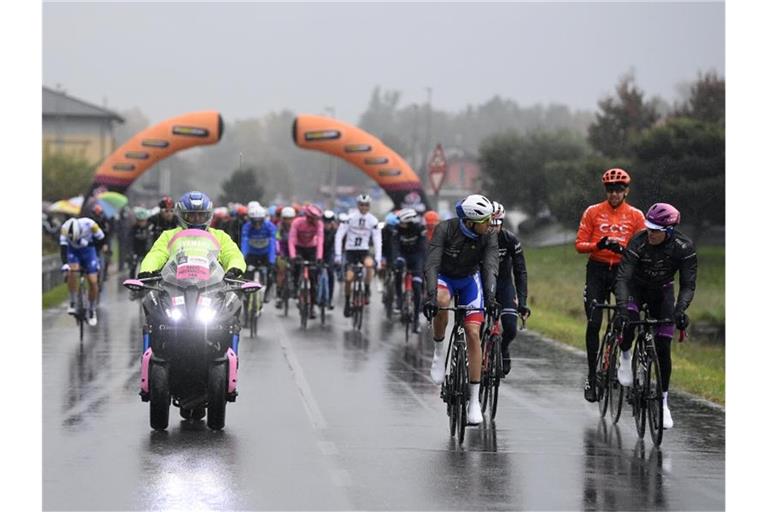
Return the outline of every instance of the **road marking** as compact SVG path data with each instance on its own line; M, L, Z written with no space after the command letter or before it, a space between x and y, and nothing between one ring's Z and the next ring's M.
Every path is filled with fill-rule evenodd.
M303 405L312 425L315 430L321 430L327 428L327 424L313 395L310 387L304 375L303 369L290 343L282 321L277 321L276 324L280 332L280 344L282 348L283 354L290 368L301 397Z

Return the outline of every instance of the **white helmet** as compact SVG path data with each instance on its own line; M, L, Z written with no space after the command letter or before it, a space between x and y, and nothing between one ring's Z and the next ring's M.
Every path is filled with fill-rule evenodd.
M415 223L418 219L418 215L416 211L412 208L405 208L398 213L398 217L401 223Z
M456 203L456 213L459 218L469 220L475 222L483 222L491 217L494 211L493 203L486 197L479 194L472 194L461 200Z
M282 208L281 214L281 218L285 219L290 218L295 218L296 216L296 212L294 208L290 206L289 206Z
M77 218L73 217L65 221L61 228L61 232L70 242L75 243L79 241L81 237L81 227L79 222Z
M249 213L251 209L255 207L261 207L261 204L257 201L253 200L255 201L250 201L247 205Z
M358 204L370 204L371 202L371 197L367 194L364 193L357 196L356 200Z
M493 211L491 223L494 226L501 226L504 220L505 216L505 209L503 205L499 202L493 201L494 213Z
M252 204L256 202L250 202L248 208L248 217L255 220L262 220L266 217L267 213L266 209L257 203Z
M343 212L339 214L338 218L340 223L347 223L349 219L349 215L346 213Z
M323 215L323 219L326 221L331 221L335 220L335 213L331 210L325 210Z

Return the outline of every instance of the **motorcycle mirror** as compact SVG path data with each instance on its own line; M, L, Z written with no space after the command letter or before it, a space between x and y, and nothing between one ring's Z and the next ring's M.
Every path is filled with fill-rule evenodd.
M255 292L262 288L262 285L256 282L250 281L252 282L246 282L241 285L241 291L242 291L246 294L250 294Z
M123 286L133 291L139 291L144 290L145 286L143 282L137 279L128 279L123 282Z

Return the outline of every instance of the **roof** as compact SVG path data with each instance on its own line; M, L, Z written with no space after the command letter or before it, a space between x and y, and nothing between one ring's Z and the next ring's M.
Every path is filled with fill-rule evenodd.
M43 86L42 97L42 111L43 117L49 116L78 117L89 117L104 118L116 121L123 124L126 120L121 116L114 112L68 95L62 91L57 91Z

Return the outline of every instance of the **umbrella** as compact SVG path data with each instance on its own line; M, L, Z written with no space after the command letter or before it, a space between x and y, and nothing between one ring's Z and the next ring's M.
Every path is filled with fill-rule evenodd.
M59 200L51 205L49 211L51 213L62 213L74 216L79 214L83 199L82 195L72 198Z
M112 191L108 191L98 194L96 197L102 204L107 203L116 211L118 211L124 207L128 202L128 198L124 195L120 193Z

